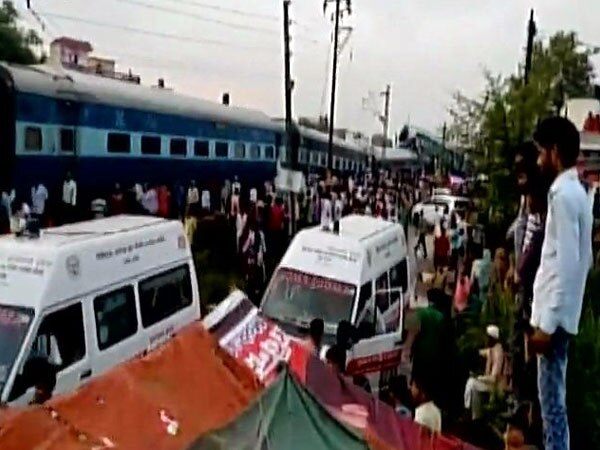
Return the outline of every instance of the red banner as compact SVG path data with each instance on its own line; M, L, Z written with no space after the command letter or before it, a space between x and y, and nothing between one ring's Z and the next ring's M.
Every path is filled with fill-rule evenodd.
M259 378L263 383L268 384L276 377L278 364L282 361L288 361L291 353L290 338L277 326L258 315L254 315L221 339L220 345L236 358L244 362Z

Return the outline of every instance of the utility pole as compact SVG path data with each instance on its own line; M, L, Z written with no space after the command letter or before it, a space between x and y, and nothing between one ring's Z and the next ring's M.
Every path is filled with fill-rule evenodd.
M535 10L531 9L530 14L530 18L528 24L528 31L526 53L524 73L524 84L528 85L529 81L529 77L532 66L532 62L534 41L537 31L536 24L534 18L534 11Z
M335 1L334 30L333 41L334 39L333 48L332 81L331 86L330 114L329 115L329 128L328 151L327 166L329 174L331 174L333 167L333 137L335 125L335 119L334 121L335 111L336 91L337 81L338 50L341 12L341 0L324 0L324 11L326 10L327 4L331 1ZM351 11L351 0L346 0L346 10L350 15Z
M294 177L298 162L298 151L300 143L300 137L298 129L293 123L292 102L292 96L294 85L291 75L290 25L289 10L291 4L291 0L284 0L283 5L284 10L283 13L284 22L283 26L284 44L284 74L285 116L286 138L286 158L288 161L291 172ZM290 230L292 237L296 231L296 194L294 191L294 186L290 186Z
M390 112L391 96L391 86L392 85L388 84L385 91L382 94L385 100L384 103L384 113L381 118L383 126L383 135L384 139L383 146L382 159L385 160L386 156L386 152L388 136L389 132Z

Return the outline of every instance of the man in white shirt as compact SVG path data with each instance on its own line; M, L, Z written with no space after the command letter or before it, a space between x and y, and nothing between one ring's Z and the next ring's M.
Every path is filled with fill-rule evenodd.
M41 183L36 186L32 188L31 198L32 200L32 213L39 217L43 216L45 209L45 204L48 199L48 192L45 186Z
M67 175L63 184L63 195L62 199L64 215L63 220L67 223L73 222L75 219L75 210L77 202L77 185L75 181L72 177L71 173L67 173Z
M569 432L566 407L566 379L568 346L570 338L577 334L582 307L586 278L593 261L591 237L592 233L592 216L585 191L579 179L576 164L580 150L580 136L576 127L566 118L557 117L547 119L540 123L534 135L534 139L540 152L538 162L543 173L554 179L548 195L548 210L540 264L534 283L531 325L535 329L529 340L530 351L538 355L538 384L546 450L569 450Z
M420 374L414 374L410 387L411 394L416 405L414 418L415 422L429 429L430 433L441 433L442 429L442 418L440 410L431 399L430 388L429 383L425 383L425 378L421 377Z
M198 189L194 180L192 180L188 189L187 196L187 206L189 207L198 203L199 203L200 199L199 193Z

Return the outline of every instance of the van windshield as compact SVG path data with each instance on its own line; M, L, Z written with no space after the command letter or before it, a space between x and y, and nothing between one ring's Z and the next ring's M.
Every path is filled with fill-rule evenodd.
M2 392L4 385L7 381L13 366L26 336L33 317L33 309L1 305L0 303L0 392Z
M342 320L350 320L353 306L356 287L351 285L326 278L299 272L288 269L280 269L274 274L272 282L263 302L262 311L266 316L279 321L307 327L312 319L321 318L326 324L335 326Z

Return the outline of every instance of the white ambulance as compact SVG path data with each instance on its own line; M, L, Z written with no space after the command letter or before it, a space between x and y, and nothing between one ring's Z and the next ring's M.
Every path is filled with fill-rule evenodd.
M178 330L200 317L199 293L191 251L180 222L142 216L118 216L43 230L37 235L19 237L14 235L0 237L0 403L25 404L32 398L33 388L28 385L32 374L26 373L27 361L34 357L44 357L57 368L57 384L54 394L63 393L74 389L84 382L133 357L144 353L170 338Z
M406 239L401 225L372 217L353 215L341 219L332 229L317 227L298 232L273 276L261 304L262 313L277 322L285 331L293 336L305 334L312 319L319 318L325 322L326 344L335 342L337 326L341 320L349 321L357 331L358 342L351 349L347 358L347 372L351 375L365 375L375 389L396 372L401 359L404 308L410 298L409 289L409 263Z

